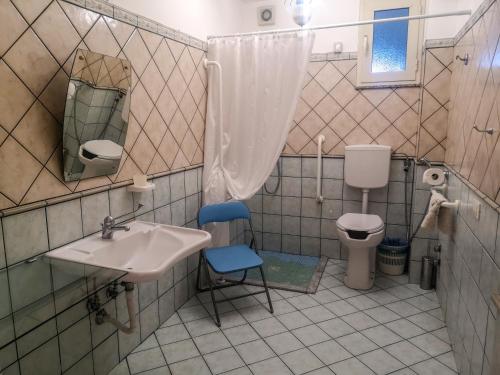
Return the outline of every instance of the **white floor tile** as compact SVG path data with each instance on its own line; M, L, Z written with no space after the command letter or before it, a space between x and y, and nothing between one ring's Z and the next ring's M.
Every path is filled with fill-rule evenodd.
M339 338L335 340L351 353L355 356L377 349L379 347L375 343L371 341L360 333L356 332Z
M292 332L305 346L309 346L325 341L330 340L330 337L317 326L315 325L310 325L308 326L299 328L292 331Z
M292 370L294 374L299 375L323 367L322 363L308 348L304 348L299 350L285 354L280 357L283 362Z
M254 341L239 345L235 347L238 353L243 360L246 364L250 364L274 357L275 355L269 346L262 340Z
M296 337L289 332L285 332L280 334L268 337L265 340L276 353L280 355L293 351L303 348L304 346Z
M338 362L330 366L330 369L337 375L374 375L374 372L356 358L351 358L344 361Z
M407 276L396 277L377 275L374 288L368 291L357 291L342 285L346 261L329 260L317 294L306 294L271 289L275 314L268 313L266 295L244 298L220 305L222 329L217 328L209 312L213 310L208 293L204 293L192 298L132 353L113 372L120 375L134 375L138 373L145 375L180 375L197 374L251 375L249 374L296 375L306 373L310 375L436 375L455 374L456 366L436 293L421 290L417 285L407 285ZM224 295L230 297L240 295L256 288L237 287L224 290Z
M357 358L378 375L384 375L395 371L401 369L405 367L402 363L393 357L383 350L379 349L371 352L366 353L357 357Z

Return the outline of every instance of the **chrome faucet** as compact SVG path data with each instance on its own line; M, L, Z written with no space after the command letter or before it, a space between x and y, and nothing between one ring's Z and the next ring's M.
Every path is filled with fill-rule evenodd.
M104 219L103 223L101 224L102 228L102 239L112 239L113 237L113 232L121 230L125 231L129 231L131 227L125 226L115 225L115 220L114 218L110 216L106 216Z

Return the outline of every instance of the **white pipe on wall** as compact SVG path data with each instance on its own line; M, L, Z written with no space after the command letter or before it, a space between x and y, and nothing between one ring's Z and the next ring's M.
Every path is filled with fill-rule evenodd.
M218 72L219 76L218 95L219 93L219 112L220 140L219 138L220 144L219 143L220 151L220 162L222 171L223 161L223 154L222 150L223 140L223 102L222 104L223 99L222 95L223 93L222 89L223 85L222 68L219 62L215 61L209 61L206 57L203 61L204 66L207 71L209 66L215 66ZM210 75L209 78L210 80Z
M320 30L364 25L386 23L391 22L408 21L425 19L445 17L468 15L472 14L472 10L463 10L461 11L447 12L430 14L426 14L402 17L398 17L374 20L366 20L349 22L343 23L322 25L309 27L297 28L289 28L272 30L268 30L252 32L221 35L208 36L208 39L217 38L258 35L265 34L296 32L307 30Z
M317 188L316 199L318 203L322 203L323 201L322 190L322 145L325 140L325 136L321 134L320 134L317 141L318 145L317 154Z

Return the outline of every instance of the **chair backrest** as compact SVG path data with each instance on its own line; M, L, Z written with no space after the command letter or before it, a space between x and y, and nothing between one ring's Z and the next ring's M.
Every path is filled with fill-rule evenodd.
M243 202L239 201L231 201L223 203L217 204L207 205L201 208L198 215L198 221L199 227L208 223L219 222L226 222L231 221L237 219L250 219L250 213L247 207Z

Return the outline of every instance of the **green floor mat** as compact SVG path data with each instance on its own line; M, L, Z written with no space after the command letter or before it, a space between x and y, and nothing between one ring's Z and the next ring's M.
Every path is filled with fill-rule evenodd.
M264 260L264 271L269 288L273 288L306 293L315 293L318 287L323 272L327 262L327 257L319 257L289 254L271 251L259 251L259 256ZM255 285L262 286L262 283L259 269L251 269L248 273L245 283ZM233 280L238 280L243 274L239 273L228 279Z

